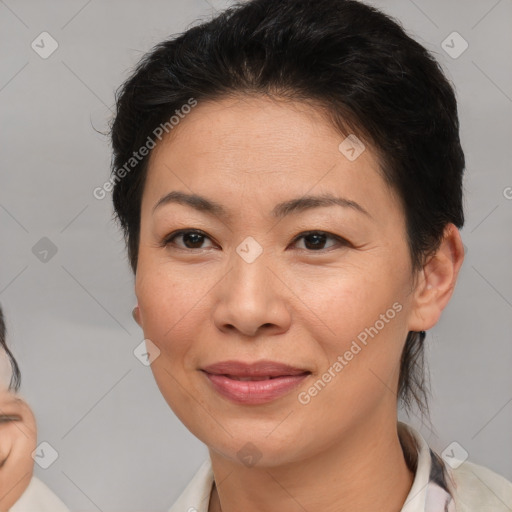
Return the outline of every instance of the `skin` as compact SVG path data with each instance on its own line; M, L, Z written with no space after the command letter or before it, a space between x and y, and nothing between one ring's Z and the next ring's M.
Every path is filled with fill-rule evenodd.
M404 460L397 433L397 388L400 356L408 331L427 330L436 324L452 293L464 255L457 227L448 224L441 247L418 274L413 274L405 234L405 220L400 201L381 177L377 160L370 146L354 161L349 161L337 148L344 139L315 107L256 96L240 96L213 102L200 102L152 152L142 200L140 242L135 288L138 304L134 314L144 333L161 351L150 367L164 398L185 426L209 447L216 484L211 496L209 512L263 511L374 511L376 502L382 512L401 510L414 479ZM311 374L296 390L267 404L237 405L217 394L199 368L230 359L253 361L268 359L309 370ZM373 325L396 301L403 307L306 406L298 402L297 393L308 390L348 348L362 330ZM277 203L302 196L329 193L358 202L370 215L365 215L352 208L332 206L309 209L277 220L269 214ZM173 202L152 210L160 198L172 190L198 194L222 204L232 214L229 219L199 211ZM241 258L235 248L251 235L264 250L252 264ZM236 453L250 441L261 458L251 468L238 459ZM161 242L176 229L204 230L206 237L195 240L180 236L166 246ZM315 246L315 239L296 237L306 230L317 230L344 238L346 244L328 237Z
M36 447L37 438L35 418L29 406L20 398L6 390L0 390L0 512L6 512L16 503L28 486L32 477L34 464L31 454Z

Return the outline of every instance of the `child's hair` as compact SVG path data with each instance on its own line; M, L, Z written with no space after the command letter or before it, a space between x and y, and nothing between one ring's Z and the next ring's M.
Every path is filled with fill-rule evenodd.
M0 350L4 350L9 360L10 364L12 368L12 374L9 386L9 390L18 391L21 381L21 374L17 363L13 355L7 346L6 341L6 330L3 313L2 309L0 304Z

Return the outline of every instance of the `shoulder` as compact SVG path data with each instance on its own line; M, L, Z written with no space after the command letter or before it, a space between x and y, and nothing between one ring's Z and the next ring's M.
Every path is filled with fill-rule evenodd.
M69 510L59 498L42 482L37 477L33 476L27 488L19 499L9 510L9 512L69 512Z
M512 508L512 483L500 475L485 467L466 461L455 469L447 468L449 474L451 478L451 492L454 498L457 512L474 512L479 511L509 512Z

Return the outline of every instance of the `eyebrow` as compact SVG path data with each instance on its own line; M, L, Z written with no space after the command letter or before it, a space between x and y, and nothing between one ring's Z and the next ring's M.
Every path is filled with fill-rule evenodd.
M271 212L272 216L280 219L293 213L299 213L314 208L331 206L335 205L355 210L371 218L370 213L358 203L352 200L335 196L327 193L320 195L309 195L285 201L276 205ZM221 204L196 194L190 194L178 191L172 191L159 199L153 208L153 213L159 208L165 205L173 203L189 206L198 211L206 213L223 218L230 218L231 216L227 210Z

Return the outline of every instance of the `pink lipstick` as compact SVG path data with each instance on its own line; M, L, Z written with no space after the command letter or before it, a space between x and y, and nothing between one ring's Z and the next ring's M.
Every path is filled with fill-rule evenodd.
M236 403L252 405L266 403L277 399L287 394L301 383L311 372L307 370L276 362L266 360L253 363L247 363L239 361L226 361L210 365L201 369L205 374L212 386L219 394Z

